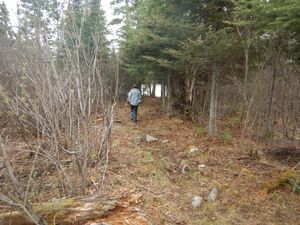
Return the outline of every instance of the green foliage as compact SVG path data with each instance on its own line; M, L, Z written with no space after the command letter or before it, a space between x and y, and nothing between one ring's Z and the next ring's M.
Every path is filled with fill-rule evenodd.
M300 16L299 18L300 5L298 0L280 0L264 1L256 0L252 1L244 0L234 0L234 20L230 23L241 29L249 28L253 32L256 37L272 40L276 43L277 48L282 47L290 57L295 57L299 59L300 55L300 47L299 43L300 37Z
M232 134L231 133L229 129L225 129L222 133L221 135L221 139L224 144L231 144L233 140Z
M60 4L58 0L20 0L18 6L18 10L17 8L19 26L18 35L20 39L27 40L31 40L35 41L40 44L42 37L51 40L53 35L55 34L56 30L55 28L60 18L59 11Z
M135 5L136 14L134 24L129 31L126 39L121 45L123 65L129 74L140 80L146 80L150 72L155 75L151 79L162 80L166 80L167 74L172 74L172 79L179 79L192 68L198 68L202 70L207 66L209 66L211 58L215 56L223 56L218 60L223 60L228 54L232 37L228 35L231 31L227 29L223 22L230 14L230 10L233 5L231 1L187 1L177 2L179 1L166 0L162 2L157 0L144 0Z
M0 38L11 39L13 36L13 32L11 28L10 22L9 15L7 8L4 2L3 2L1 3L0 4Z
M209 128L200 126L195 128L198 135L201 136L206 136L208 133L208 129Z
M73 0L68 3L67 9L65 12L65 16L60 25L63 32L62 46L60 46L60 52L64 52L65 47L68 47L72 53L78 51L79 53L80 61L85 61L94 57L94 53L99 50L95 47L100 45L100 54L104 56L108 55L109 50L108 47L109 43L107 39L107 34L108 34L104 12L101 7L101 0L92 0L88 1L78 0Z
M180 21L176 18L168 15L174 15L175 12L172 4L162 4L158 1L141 1L136 7L136 27L131 29L128 33L128 37L122 46L122 56L125 68L130 74L138 79L142 76L146 80L150 73L159 78L164 74L170 73L169 71L177 70L179 66L174 57L174 52L180 48L181 41L185 39L186 35L189 31L189 26L185 23Z
M88 54L93 54L94 47L97 42L101 43L101 47L102 45L104 51L108 44L106 37L107 32L105 19L104 12L101 8L100 0L91 0L88 6L88 13L85 17L84 19L82 35L83 43Z
M118 16L112 20L110 24L111 25L120 25L122 26L121 31L121 35L120 35L122 39L126 39L130 36L129 35L131 29L135 24L134 18L136 13L136 7L139 1L135 0L114 0L110 3L112 7L113 5L114 11L114 16Z

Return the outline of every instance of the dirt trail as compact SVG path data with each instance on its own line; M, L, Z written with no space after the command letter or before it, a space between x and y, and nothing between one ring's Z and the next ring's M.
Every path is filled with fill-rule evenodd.
M209 224L297 224L300 220L300 195L291 195L289 190L281 189L271 194L267 194L263 191L266 181L272 178L276 169L272 166L255 159L251 159L247 156L251 150L259 147L235 137L234 130L231 140L217 139L209 140L202 133L202 128L195 124L176 117L169 118L160 111L158 99L152 98L146 98L139 109L139 121L135 123L129 121L129 108L123 105L119 105L112 136L112 151L108 179L110 185L109 189L117 193L126 190L141 194L138 210L153 224L161 225L166 224L180 224L184 225ZM192 207L191 202L194 195L201 195L205 200L212 187L217 187L220 191L217 201L212 203L205 201L201 207L196 209ZM183 159L188 164L189 170L187 174L182 174L178 168ZM157 141L148 143L144 140L147 134L160 139ZM189 153L191 146L195 146L200 150L194 153ZM199 164L203 164L207 167L203 173L199 171Z
M218 139L207 139L205 125L200 126L177 116L169 117L160 111L158 98L144 98L139 110L138 123L129 121L129 107L121 103L117 107L111 140L112 144L105 190L102 196L111 196L117 200L117 204L108 216L90 221L86 221L85 225L97 224L124 225L217 225L264 225L299 224L300 218L300 195L291 194L291 188L285 187L274 190L270 193L266 193L266 184L280 172L277 167L261 159L250 157L249 153L261 147L257 143L249 142L240 138L240 131L235 129L229 122L219 123L220 130L230 129L230 134L222 133ZM219 194L215 202L209 203L206 198L213 187L219 188ZM198 208L194 208L191 203L195 195L202 196L206 201ZM96 169L90 168L88 180L95 180L99 175ZM189 167L184 175L179 168L183 160ZM147 134L159 139L150 143L145 141ZM89 193L96 193L95 185L91 183ZM205 165L205 171L199 171L199 165ZM197 148L199 151L190 152L191 148ZM95 119L94 127L101 121ZM46 195L50 196L54 195L50 190ZM73 224L78 224L75 220Z

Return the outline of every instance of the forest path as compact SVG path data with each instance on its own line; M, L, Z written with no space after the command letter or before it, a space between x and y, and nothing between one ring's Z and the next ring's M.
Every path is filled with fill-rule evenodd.
M280 187L267 194L265 186L276 179L276 176L282 172L278 167L250 156L249 152L262 147L255 143L242 139L238 130L227 121L219 121L219 129L224 131L229 128L230 134L221 132L219 138L211 139L206 137L206 124L199 125L179 116L168 117L161 111L159 99L155 98L145 97L139 108L138 123L130 122L130 108L121 102L117 106L112 130L110 154L104 192L99 197L101 201L95 201L75 208L76 214L69 213L70 206L66 207L68 218L75 219L70 222L60 224L109 225L220 225L264 225L299 224L300 218L300 195L291 194L289 186ZM98 193L94 182L99 178L99 169L91 167L88 172L89 188L89 194L93 196ZM211 202L207 201L209 194L214 187L220 190L215 201ZM192 198L200 195L203 199L202 205L196 209L192 204ZM101 210L109 213L101 216L97 204L105 199L110 200L101 206ZM151 142L145 141L148 134L158 139ZM98 128L101 121L98 116L92 126ZM79 223L78 210L83 212L82 223ZM187 164L187 169L182 173L181 164ZM85 216L88 211L92 211L89 217ZM50 189L47 197L54 193ZM61 198L62 203L70 200ZM56 208L50 207L52 211L56 212ZM52 215L49 211L49 219ZM113 204L110 203L113 198Z
M267 195L263 191L264 185L272 176L274 168L258 161L247 157L252 148L257 148L253 144L239 138L239 130L229 138L224 137L217 139L208 139L205 134L205 128L179 117L168 117L160 109L159 99L146 96L139 108L137 123L130 122L130 107L120 103L118 107L112 134L112 147L108 179L111 190L117 193L128 192L135 193L140 196L139 203L139 211L153 224L180 224L184 225L209 224L296 224L300 217L297 213L300 209L299 204L300 200L299 196L280 195L280 205L277 199ZM206 199L212 188L218 188L219 194L216 201L209 203ZM191 203L194 196L202 196L205 200L200 208L194 208ZM187 174L182 173L180 166L184 161L188 166ZM150 143L145 140L147 134L159 139ZM205 165L205 171L199 171L199 165ZM190 152L192 148L198 148L196 152Z

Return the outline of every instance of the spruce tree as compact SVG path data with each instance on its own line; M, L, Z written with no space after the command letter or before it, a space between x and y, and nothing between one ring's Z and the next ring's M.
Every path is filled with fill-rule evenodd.
M83 43L88 54L92 53L96 42L99 42L100 45L103 50L108 46L108 42L106 38L106 36L108 32L106 28L106 23L105 19L104 12L101 7L101 0L91 0L88 5L87 8L87 15L85 16L84 23L83 31L82 35Z
M0 4L0 38L8 39L12 39L13 37L13 32L10 24L9 13L6 6L4 2L3 2L1 3Z

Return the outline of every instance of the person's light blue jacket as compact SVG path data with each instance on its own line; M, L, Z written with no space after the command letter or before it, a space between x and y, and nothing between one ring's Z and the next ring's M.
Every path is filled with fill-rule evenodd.
M141 93L138 88L132 88L128 94L128 96L127 100L131 105L136 106L141 102Z

